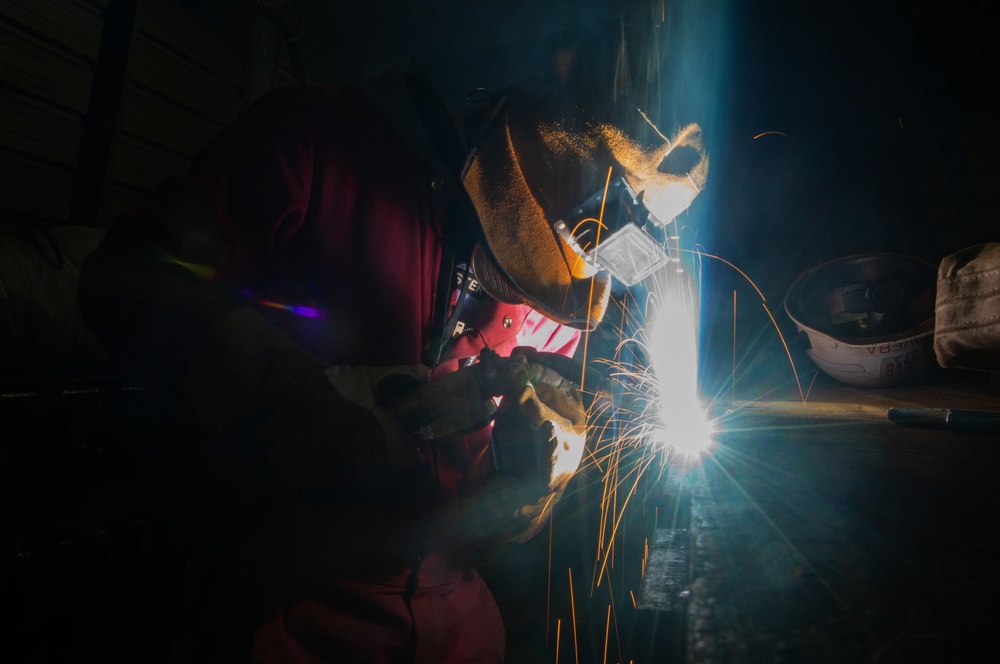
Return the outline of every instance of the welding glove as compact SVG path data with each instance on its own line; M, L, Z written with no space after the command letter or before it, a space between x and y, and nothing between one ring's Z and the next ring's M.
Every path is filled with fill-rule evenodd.
M324 360L308 352L253 309L235 309L211 326L200 340L190 360L181 393L180 417L182 429L199 435L227 435L250 422L257 422L268 463L291 489L297 492L335 490L357 485L370 478L385 475L406 466L416 453L405 431L395 427L373 403L372 393L380 379L391 373L407 373L423 381L428 371L425 367L379 369L332 367Z
M477 481L487 480L479 495L469 503L478 528L488 539L524 542L536 534L549 518L553 507L578 469L585 449L587 419L582 399L575 384L552 369L528 359L530 349L515 349L500 378L503 394L493 431L493 477L485 479L483 460L477 463L472 476Z

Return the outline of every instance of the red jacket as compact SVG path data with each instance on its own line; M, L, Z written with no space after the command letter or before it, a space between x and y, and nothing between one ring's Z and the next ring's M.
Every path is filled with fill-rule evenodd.
M307 349L334 364L389 365L422 363L431 342L437 281L442 262L442 217L453 195L426 163L397 136L368 99L355 89L282 88L262 97L239 122L207 146L187 173L164 182L146 206L119 220L90 260L81 283L81 302L88 322L126 372L147 377L156 384L175 386L200 332L235 306L253 306ZM503 635L491 597L474 572L454 569L432 556L422 562L415 578L406 569L391 578L341 581L285 607L261 626L253 653L259 661L502 661ZM580 335L522 306L493 303L474 324L479 334L464 337L447 350L436 372L451 371L486 345L505 355L517 344L572 355ZM489 436L471 436L460 453L433 457L443 495L455 494L473 456L482 453ZM359 620L359 610L367 604L371 620Z

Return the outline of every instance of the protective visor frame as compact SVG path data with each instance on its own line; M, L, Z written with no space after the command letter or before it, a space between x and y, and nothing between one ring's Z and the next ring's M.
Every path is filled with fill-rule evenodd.
M552 228L572 249L580 258L589 264L605 270L627 287L633 286L670 261L663 223L652 214L643 202L641 193L637 194L624 177L620 176L609 181L607 185L554 223Z

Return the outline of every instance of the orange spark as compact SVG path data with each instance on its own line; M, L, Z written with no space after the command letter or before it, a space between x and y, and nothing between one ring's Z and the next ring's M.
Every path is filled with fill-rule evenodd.
M571 600L571 614L573 626L575 660L577 664L579 664L578 644L577 635L577 626L575 612L575 603L571 568L568 567L570 596Z
M550 615L551 609L551 586L552 560L553 538L553 523L554 514L549 517L549 538L548 561L547 584L546 619L546 644L548 644ZM558 644L557 646L557 660L558 658ZM557 645L558 643L558 635L557 637Z
M558 664L559 660L559 652L561 632L561 618L557 622L556 647L556 651L555 664Z
M595 242L595 246L599 245L601 228L603 225L603 213L612 172L612 168L609 168L608 174L604 190L599 217ZM589 319L591 309L593 305L594 289L596 274L591 278L588 300L588 310L587 315ZM589 329L584 333L583 364L585 368L586 361L589 338ZM580 390L583 391L585 384L585 370L581 370Z
M733 355L732 368L731 391L731 403L735 403L735 382L737 358L737 292L734 288L733 293Z
M804 402L808 400L811 389L817 377L819 372L816 371L806 391Z
M754 141L764 135L780 135L790 139L790 136L783 132L779 131L765 131L753 137Z
M607 660L607 653L609 637L610 625L611 606L609 603L608 607L606 625L606 631L604 647L604 655L603 660L604 664L606 664Z
M680 250L682 251L689 252L704 257L715 259L727 265L738 272L754 288L762 300L766 301L765 297L760 289L752 279L742 270L734 264L727 260L719 256L700 251L686 250Z
M715 259L727 265L736 271L753 287L760 297L764 308L784 348L794 375L801 399L805 404L805 397L793 358L787 343L783 335L779 326L773 316L766 303L766 299L759 287L756 284L745 272L729 261L718 256L695 250L682 250L704 257Z
M805 398L797 372L792 355L781 331L773 316L765 303L761 303L770 318L789 359L802 402L805 403Z
M645 461L645 468L636 473L636 479L629 491L622 508L621 512L619 513L612 529L611 538L613 541L619 527L623 518L629 501L635 490L636 486L644 471L652 462L652 458ZM607 564L607 557L606 557L600 571L597 576L597 586L600 586L600 582Z

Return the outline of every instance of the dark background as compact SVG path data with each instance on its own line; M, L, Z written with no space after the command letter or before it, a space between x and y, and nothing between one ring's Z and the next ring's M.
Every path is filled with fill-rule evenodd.
M43 231L106 228L122 211L141 200L161 178L181 171L197 148L238 116L248 103L267 88L302 81L332 84L393 68L415 68L429 75L453 110L460 112L468 89L497 89L549 67L562 50L595 40L613 51L623 27L629 28L629 57L655 70L656 116L665 128L699 121L706 133L711 160L708 186L683 216L686 243L738 266L760 290L724 262L706 258L701 270L703 392L709 397L787 395L793 380L775 326L790 339L800 367L809 366L780 302L795 275L825 260L860 252L902 252L934 262L962 247L1000 239L995 218L998 142L996 23L990 3L933 1L850 3L713 0L436 1L6 0L0 9L0 231L15 253L3 254L4 285L0 415L0 490L5 528L0 533L0 595L15 647L31 648L35 661L57 660L87 644L116 657L162 661L165 617L178 608L165 602L182 578L199 507L197 494L168 474L151 472L164 435L142 386L123 386L107 371L99 344L84 336L63 339L58 349L39 343L40 330L25 324L33 303L15 299L8 277L16 259L48 245ZM566 511L550 578L544 536L519 556L496 565L518 657L551 661L554 616L564 616L562 661L569 661L566 564L574 567L584 661L601 661L606 607L622 611L618 655L641 662L684 653L678 618L628 611L638 565L621 563L617 598L589 594L601 480L584 476ZM668 509L670 497L656 493L619 531L634 554L656 521L652 505ZM42 277L66 295L65 310L75 316L73 257L66 244L68 267ZM539 629L547 585L553 592L550 625ZM82 361L53 362L70 352Z

